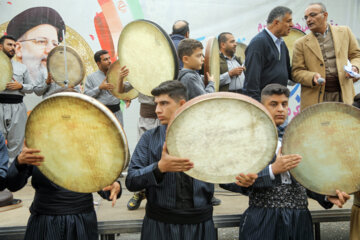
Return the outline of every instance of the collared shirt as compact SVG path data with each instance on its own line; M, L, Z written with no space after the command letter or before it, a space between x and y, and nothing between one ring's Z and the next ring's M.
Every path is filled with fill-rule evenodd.
M221 53L219 53L223 55L226 60L228 68L228 72L226 72L220 75L220 86L222 86L228 84L229 84L229 90L238 90L243 88L245 77L244 73L243 73L240 75L235 76L231 77L229 75L229 71L237 67L241 67L241 66L237 60L235 58L235 54L231 59Z
M105 74L100 70L97 71L89 75L86 80L84 94L85 94L92 97L96 99L105 105L115 105L120 103L120 100L110 93L110 91L106 90L100 90L99 87L106 77Z
M324 39L327 35L329 31L329 25L327 25L326 32L325 30L324 34L319 33L315 33L314 32L315 36L319 36L320 35L324 37Z
M265 29L269 35L270 35L276 46L279 52L280 55L281 53L281 44L283 40L282 38L278 38L270 31L266 28Z
M33 91L33 85L32 80L27 69L26 65L23 64L14 60L11 60L13 71L13 79L22 84L22 89L16 90L12 90L6 89L0 93L7 94L11 94L25 96L25 94L32 93Z

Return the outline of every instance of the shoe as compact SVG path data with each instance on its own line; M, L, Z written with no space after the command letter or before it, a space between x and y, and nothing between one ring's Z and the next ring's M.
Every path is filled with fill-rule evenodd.
M139 208L142 200L145 199L145 193L143 192L138 192L133 195L133 196L129 201L127 205L128 210L135 210Z
M214 206L217 206L221 204L221 200L217 198L214 196L213 196L211 200L211 204Z

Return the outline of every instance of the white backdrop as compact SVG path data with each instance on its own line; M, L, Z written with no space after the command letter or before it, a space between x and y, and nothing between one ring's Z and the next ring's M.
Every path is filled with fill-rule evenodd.
M39 6L45 6L53 8L58 11L63 18L66 25L71 27L81 35L95 52L101 48L94 24L94 17L102 11L105 15L110 12L109 7L115 6L114 10L116 14L110 17L119 19L122 26L135 19L143 18L154 21L164 28L167 32L171 32L172 25L176 20L183 19L190 23L190 37L198 39L205 44L208 37L215 36L224 31L232 32L238 41L248 44L252 37L264 28L269 11L279 5L286 6L293 10L293 21L296 27L308 33L305 21L302 19L306 6L312 1L302 0L304 1L282 0L273 1L263 0L139 0L61 0L0 0L0 24L8 21L19 13L29 8ZM329 14L329 23L337 25L346 25L350 27L357 38L360 39L360 1L356 0L326 0L322 1L327 7ZM124 110L125 122L125 130L127 134L131 152L136 144L137 134L136 127L139 110L139 105L135 99L129 109ZM290 118L298 113L299 98L299 87L292 88ZM40 99L27 97L25 102L30 110ZM116 44L121 28L113 32L113 40ZM360 87L356 86L357 93Z

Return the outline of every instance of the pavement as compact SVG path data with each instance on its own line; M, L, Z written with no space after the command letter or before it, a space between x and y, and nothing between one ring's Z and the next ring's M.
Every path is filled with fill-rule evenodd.
M125 190L124 178L122 178L123 193L120 199L116 203L115 207L112 207L110 202L101 198L98 194L94 193L94 201L98 203L95 205L98 221L108 221L142 219L144 217L146 200L143 201L139 209L134 211L129 211L126 206L128 201L132 196L133 194L126 189ZM32 202L34 195L34 190L31 185L30 180L24 188L19 191L14 193L14 197L23 200L23 206L19 208L4 212L0 212L0 227L21 226L25 226L30 215L29 208ZM222 204L218 206L214 207L214 215L235 214L243 213L248 206L248 197L235 193L230 192L222 189L217 185L215 188L215 196L222 200ZM349 222L339 222L335 223L321 223L321 235L323 240L336 240L349 239ZM219 240L227 240L238 239L238 228L226 228L219 230ZM140 239L140 234L123 234L117 237L118 240L135 240ZM309 198L309 210L319 210L324 209L315 201ZM345 204L344 208L351 208L353 200L351 199ZM336 205L333 209L337 209Z

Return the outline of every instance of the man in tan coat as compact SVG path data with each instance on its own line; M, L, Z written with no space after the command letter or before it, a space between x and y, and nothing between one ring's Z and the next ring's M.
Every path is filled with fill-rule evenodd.
M321 3L316 3L308 6L305 12L304 18L311 32L295 42L293 54L292 70L293 80L301 84L301 111L307 107L323 101L334 101L352 104L354 96L354 90L353 83L359 80L350 77L345 71L344 68L348 60L351 62L353 71L359 73L360 63L360 50L356 38L348 27L342 26L332 26L327 23L328 14L325 6ZM319 77L325 79L324 83L318 82Z

